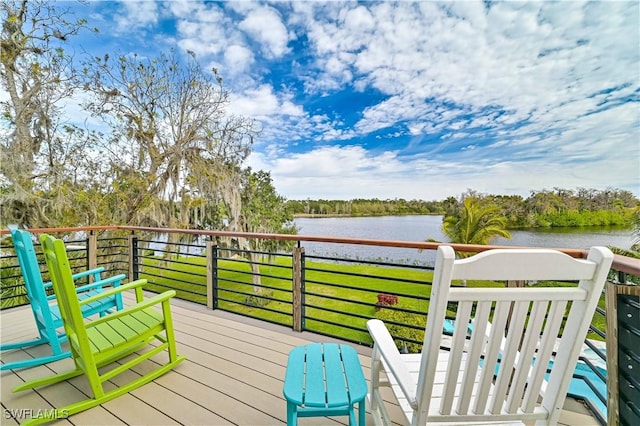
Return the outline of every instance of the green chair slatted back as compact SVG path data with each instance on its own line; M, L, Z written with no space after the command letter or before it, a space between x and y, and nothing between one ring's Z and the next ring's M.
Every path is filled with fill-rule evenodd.
M28 341L13 342L0 345L0 351L6 351L27 348L42 344L48 344L52 350L50 355L7 362L0 365L0 370L4 370L31 367L51 362L71 356L69 351L63 350L62 344L66 339L64 332L59 331L63 325L57 299L55 294L47 295L47 289L51 287L51 283L44 284L31 234L27 231L10 227L13 242L27 294L34 317L38 332L38 337ZM92 277L93 283L73 288L79 298L84 299L101 294L105 288L112 286L117 287L126 277L123 273L104 279L100 278L104 268L100 267L72 275L72 283L82 278ZM123 307L121 294L117 294L96 299L93 303L84 305L82 309L82 316L87 317L98 314L102 316Z
M53 384L84 374L90 385L94 397L63 407L55 407L59 411L71 415L104 403L133 390L168 372L186 358L177 354L171 314L170 299L175 295L175 291L168 291L147 299L143 299L142 288L147 280L137 280L106 291L109 296L135 289L137 303L112 314L87 322L82 315L82 306L93 302L94 298L79 300L75 294L71 271L63 241L47 235L41 235L41 241L55 291L58 295L59 305L75 366L75 370L29 381L15 388L14 392ZM103 385L112 378L163 352L168 352L168 360L150 371L127 383L114 388ZM101 374L99 369L104 366L115 363L115 368ZM53 419L31 419L27 424L39 424ZM144 348L152 348L141 353L136 352ZM157 356L153 362L159 362Z

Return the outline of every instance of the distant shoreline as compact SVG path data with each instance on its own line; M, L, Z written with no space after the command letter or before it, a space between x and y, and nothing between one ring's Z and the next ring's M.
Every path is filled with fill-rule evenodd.
M442 216L442 213L417 213L395 214L391 214L387 213L383 214L355 215L349 214L311 214L297 213L293 215L294 219L297 218L323 218L346 217L373 217L396 216Z
M293 215L293 219L311 219L334 218L367 218L393 216L444 216L444 213L416 213L394 214L390 213L380 214L359 215L347 214L312 214L298 213ZM630 225L567 225L563 226L531 226L527 227L521 226L507 226L507 230L520 230L524 231L529 230L533 230L537 231L544 230L551 231L565 229L572 229L589 231L594 228L602 228L618 230L630 230L634 228Z

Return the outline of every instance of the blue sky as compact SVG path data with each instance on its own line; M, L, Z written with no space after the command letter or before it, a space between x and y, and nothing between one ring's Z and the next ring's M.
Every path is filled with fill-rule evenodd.
M400 2L351 2L149 1L95 1L76 10L101 31L99 37L83 36L72 43L95 54L151 54L172 48L193 51L204 68L216 67L231 93L229 112L256 118L262 129L247 165L271 172L277 191L288 199L395 198L437 200L471 189L486 193L529 195L531 190L620 187L640 196L640 5L639 1L561 2L404 1Z

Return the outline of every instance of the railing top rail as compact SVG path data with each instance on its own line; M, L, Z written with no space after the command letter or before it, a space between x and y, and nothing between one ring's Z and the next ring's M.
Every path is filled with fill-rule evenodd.
M61 228L34 228L29 230L34 233L45 233L82 232L120 230L135 232L174 233L210 236L267 239L286 241L294 241L321 242L364 245L405 248L412 248L424 250L436 250L439 245L450 245L454 250L477 253L491 249L502 248L506 249L527 248L531 247L504 246L494 245L472 245L452 243L421 242L411 241L369 239L341 237L334 237L303 235L258 233L189 229L133 226L112 226L65 227ZM618 255L616 255L612 267L616 270L634 275L640 276L640 260ZM576 258L585 258L588 251L583 249L553 248ZM0 236L10 232L6 229L0 229Z
M640 276L640 259L633 258L619 255L615 254L612 268L618 271L622 272L636 276Z
M115 230L121 228L121 227L113 225L107 226L93 226L71 227L42 228L29 228L29 231L33 233L64 233L71 232L94 231L98 231ZM10 232L6 225L0 226L0 235L9 234Z

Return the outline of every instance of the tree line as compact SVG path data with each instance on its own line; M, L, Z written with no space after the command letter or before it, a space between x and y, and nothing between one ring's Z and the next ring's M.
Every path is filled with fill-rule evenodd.
M602 190L582 188L572 189L553 188L552 190L531 191L529 196L484 194L470 190L457 197L452 196L439 201L406 200L401 198L389 199L317 200L290 200L286 202L287 208L294 216L368 216L430 214L456 217L464 206L464 201L468 196L485 205L491 206L495 214L504 218L505 227L510 229L544 227L587 226L632 226L634 218L634 213L640 204L640 200L628 190L609 188Z
M443 203L436 201L408 200L395 198L383 200L377 199L329 200L320 199L318 200L286 200L287 207L295 216L373 216L396 215L427 214L444 214Z

